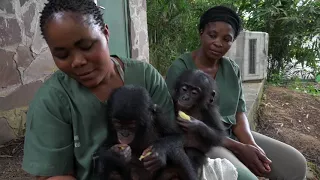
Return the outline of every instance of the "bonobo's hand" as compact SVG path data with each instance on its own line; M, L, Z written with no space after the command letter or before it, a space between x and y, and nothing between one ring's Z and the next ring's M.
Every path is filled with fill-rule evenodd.
M146 169L152 173L156 171L165 166L166 166L166 156L165 151L163 151L160 147L158 148L151 146L144 150L142 154L146 154L149 152L151 152L151 154L142 159L143 163L143 164L145 168Z
M244 144L239 148L239 152L235 154L243 164L244 163L255 175L259 176L263 176L267 174L271 171L270 164L271 164L271 160L267 158L265 153L259 146L255 145Z
M131 150L130 146L123 144L117 144L113 146L110 149L114 152L119 155L121 159L122 159L126 162L130 162L131 158Z
M182 129L186 132L196 132L200 130L205 124L201 121L194 118L190 116L191 120L190 121L188 120L182 119L182 118L178 116L177 118L177 122Z

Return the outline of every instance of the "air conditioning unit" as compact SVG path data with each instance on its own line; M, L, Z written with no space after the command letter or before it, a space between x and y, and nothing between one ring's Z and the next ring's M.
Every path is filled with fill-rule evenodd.
M269 37L268 33L262 32L246 31L242 31L239 35L226 55L235 61L239 66L241 71L242 81L261 80L267 77L267 73L268 46Z

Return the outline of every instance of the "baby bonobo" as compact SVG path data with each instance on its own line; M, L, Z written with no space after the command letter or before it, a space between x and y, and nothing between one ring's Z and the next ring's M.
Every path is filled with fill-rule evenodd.
M115 90L111 95L108 101L108 135L106 140L103 144L99 151L98 171L101 180L109 179L126 180L134 179L145 180L154 180L152 179L165 180L177 179L195 180L196 176L191 163L184 150L183 135L176 122L168 118L165 114L161 113L160 107L154 104L146 89L139 86L130 85L126 85Z
M185 132L187 141L185 150L191 161L196 172L198 172L206 162L206 154L210 149L211 147L220 145L224 136L226 135L217 104L218 90L215 80L201 70L185 70L178 78L174 87L173 98L177 114L183 114L181 111L190 116L190 120L185 119L178 115L178 123Z

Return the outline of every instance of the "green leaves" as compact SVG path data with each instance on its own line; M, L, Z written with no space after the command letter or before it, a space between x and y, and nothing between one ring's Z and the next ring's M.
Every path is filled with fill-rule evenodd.
M316 79L315 79L317 83L320 83L320 74L319 72L316 76Z

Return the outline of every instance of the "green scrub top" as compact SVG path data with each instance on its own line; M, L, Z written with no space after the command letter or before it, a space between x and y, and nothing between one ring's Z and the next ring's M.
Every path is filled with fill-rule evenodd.
M57 71L40 87L29 107L27 118L23 162L22 166L25 171L33 175L40 176L53 176L62 175L71 172L76 172L76 180L93 180L98 179L94 172L94 162L96 158L96 153L100 145L107 136L107 115L106 108L107 102L102 102L85 87L61 71ZM124 64L124 69L122 70L119 64L114 60L120 73L125 85L131 84L138 85L146 88L155 103L162 107L164 112L168 113L171 119L174 120L174 110L171 97L165 82L161 75L154 67L147 63L140 61L124 58L120 58Z
M226 124L226 126L229 131L229 136L233 138L233 134L231 130L232 125L236 124L236 120L235 116L236 112L246 112L246 105L244 97L242 88L242 84L239 67L234 61L226 57L222 57L219 66L217 74L215 79L218 87L219 97L219 106L220 112L223 118L222 119ZM190 52L183 54L175 60L169 68L166 75L166 82L168 87L171 92L174 90L174 85L177 78L183 71L191 69L198 69L195 64Z

